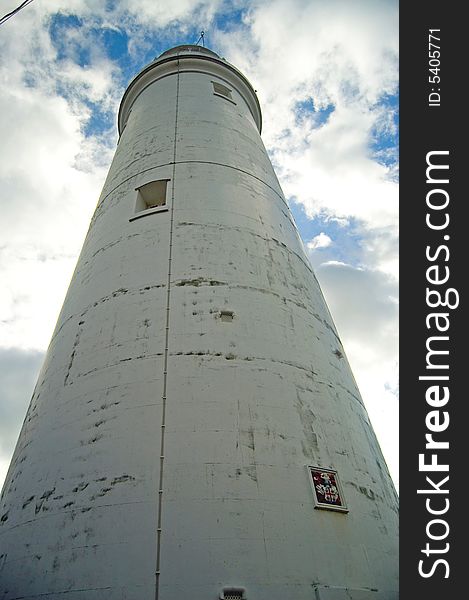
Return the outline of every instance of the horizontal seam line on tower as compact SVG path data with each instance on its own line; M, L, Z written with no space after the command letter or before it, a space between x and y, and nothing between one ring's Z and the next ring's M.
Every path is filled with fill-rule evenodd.
M160 168L173 165L174 164L210 164L232 169L245 174L257 180L274 192L288 209L288 204L284 198L270 185L258 177L242 169L223 163L219 163L212 161L188 160L190 161L173 161L145 169L126 178L115 187L108 192L100 201L97 208L102 205L107 198L120 187L135 177L144 173Z
M124 104L131 95L130 91L139 78L142 78L156 66L152 62L133 79L128 86L121 101L118 114L118 125L119 141L125 128L126 122L121 131L119 126L122 109ZM135 102L142 93L149 87L162 79L183 73L190 73L209 74L201 69L192 69L188 68L181 71L166 73L154 79L148 83L137 93L133 99L130 99L131 104L128 115L132 109ZM257 125L256 117L250 107L243 94L237 90L240 94L256 124L259 134L262 134L262 112L255 90L253 96L259 112L259 122ZM228 66L230 72L236 74L248 89L253 89L251 84L244 75L231 65L226 64L223 66ZM169 58L159 63L160 65L169 62L183 58L194 58L181 55L179 59ZM226 83L233 85L232 82L221 76L215 74ZM206 60L210 60L210 57L204 57L200 56L196 58L200 58ZM212 59L212 62L219 62L217 61Z
M32 595L29 594L25 596L16 596L11 600L26 600L29 598L35 599L33 598L44 597L49 596L55 594L65 594L77 592L91 591L104 590L108 590L117 589L110 586L106 586L104 587L82 588L78 588L67 590L62 590L51 592L40 593L36 593Z
M267 242L272 241L284 247L285 250L298 258L313 276L317 283L317 279L311 266L296 252L292 250L287 246L283 244L273 237L266 237L252 231L246 228L243 228L243 232L245 232L252 236L257 237ZM214 227L218 228L222 227L226 229L233 229L237 230L242 229L236 226L232 226L216 224L197 223L188 223L183 225L186 225L204 227ZM180 222L177 226L183 226Z
M237 356L232 360L238 360L251 362L254 361L264 361L283 365L305 371L314 375L318 374L312 369L306 366L300 364L296 364L290 361L284 361L280 360L270 357L265 357L253 356L241 357ZM192 354L186 353L188 354L179 355L176 353L171 353L170 356L179 358L181 356L197 356L198 359L201 356L215 356L215 353L207 352L202 355L198 354L198 351L194 350ZM216 358L225 358L223 354Z
M8 527L3 526L4 528L1 533L4 534L12 530L26 525L30 523L35 522L39 520L56 517L65 513L76 512L81 512L83 509L96 510L109 507L130 505L145 504L151 504L151 501L129 501L127 502L123 502L102 504L89 507L84 505L84 506L72 508L68 510L60 510L49 513L51 514L46 514L38 516L36 515L34 518L26 520Z
M66 318L52 335L49 345L50 346L67 322L77 317L83 318L90 309L95 307L102 303L113 300L123 294L113 295L120 290L114 290L114 291L90 302L81 310L73 314ZM130 297L137 294L141 294L151 289L160 288L165 288L166 283L158 283L154 285L127 289L128 290L124 293Z

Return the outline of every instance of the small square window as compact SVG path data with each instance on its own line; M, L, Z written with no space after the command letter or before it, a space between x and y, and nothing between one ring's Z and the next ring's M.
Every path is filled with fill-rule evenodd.
M220 596L220 600L247 600L246 591L244 588L224 588Z
M135 207L135 213L130 220L155 212L167 210L166 202L167 196L167 186L169 179L162 179L149 182L137 188L136 187L137 197Z
M162 180L152 181L138 188L138 198L137 203L141 205L136 208L142 210L163 206L166 204L167 178Z
M220 312L220 318L222 322L231 322L233 321L234 313L233 311L223 310L221 311Z
M220 96L230 101L235 104L236 104L233 99L232 94L232 90L224 85L214 81L212 81L213 88L214 92L215 95Z

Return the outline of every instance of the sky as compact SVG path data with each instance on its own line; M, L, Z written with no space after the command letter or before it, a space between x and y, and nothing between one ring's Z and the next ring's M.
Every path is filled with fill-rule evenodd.
M36 0L0 26L0 354L0 485L4 478L51 335L116 146L118 105L128 82L145 64L173 45L195 43L205 31L205 45L239 68L257 91L263 114L262 136L332 314L396 487L398 487L398 8L397 0L108 0ZM2 0L0 17L20 4L20 0Z

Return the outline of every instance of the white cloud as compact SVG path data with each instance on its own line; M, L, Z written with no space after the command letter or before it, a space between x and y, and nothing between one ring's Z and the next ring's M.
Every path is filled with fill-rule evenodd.
M109 143L95 137L85 138L84 126L91 113L85 101L99 102L104 110L115 109L116 86L113 81L115 67L101 57L87 69L81 69L67 61L56 62L56 54L47 31L32 5L10 20L3 29L0 44L0 128L2 132L0 166L2 222L3 227L0 251L0 267L3 287L0 332L0 346L42 350L47 346L63 298L112 154ZM66 98L58 95L56 90L59 85L68 87L71 91Z
M309 250L315 250L323 248L326 248L332 244L332 239L328 235L322 232L316 236L306 244Z
M398 326L397 283L394 278L377 270L353 267L339 261L328 261L315 270L345 348L360 390L395 482L398 483L398 451L396 442L398 437L398 401L397 397L398 381L397 363L398 341Z
M2 182L2 245L0 249L0 265L3 284L2 321L0 325L1 346L42 349L46 347L93 210L106 170L94 164L89 170L77 167L78 160L87 163L85 156L93 140L86 142L80 130L80 119L62 98L45 96L42 92L28 88L18 92L5 87L0 95L0 128L2 132L2 159L0 163L0 178Z
M12 453L28 406L37 375L43 359L43 352L27 352L12 348L0 348L0 379L2 383L0 390L0 481L4 480L9 464L9 457Z
M351 3L335 0L326 3L308 0L275 0L255 3L249 13L248 28L242 28L238 35L219 33L216 39L227 57L246 73L258 91L264 115L264 138L286 194L302 204L309 217L321 216L344 220L357 219L365 232L374 229L392 229L397 236L398 197L393 168L377 162L369 147L378 132L393 132L388 110L379 101L397 90L397 3L390 1L359 1ZM317 109L334 107L326 122L321 123L310 113L299 118L295 109L300 101L307 101Z
M359 220L365 229L396 226L398 206L397 184L387 178L389 169L373 160L369 155L369 132L374 123L372 113L359 112L355 107L337 108L329 119L328 123L319 128L294 126L290 129L291 133L278 141L273 148L273 158L276 164L281 165L280 171L284 178L284 191L288 196L292 196L304 205L307 214L312 218L318 215L331 216L348 219L353 218Z
M217 10L222 4L221 0L199 0L195 2L192 0L165 0L157 2L153 0L128 0L125 4L127 10L131 13L142 23L146 24L150 23L162 27L176 20L184 22L185 27L191 29L198 24L209 23ZM193 43L197 40L189 40Z

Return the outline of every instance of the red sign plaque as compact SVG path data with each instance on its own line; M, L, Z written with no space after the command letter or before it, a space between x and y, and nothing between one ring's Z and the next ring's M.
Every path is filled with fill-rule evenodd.
M338 478L337 472L329 469L323 469L319 467L308 467L310 473L311 481L314 493L316 508L323 508L344 511L348 511L345 502Z

